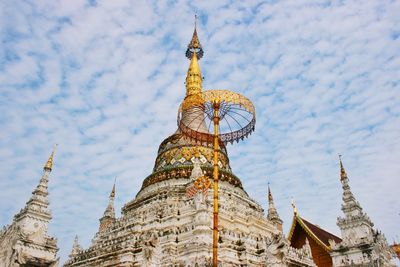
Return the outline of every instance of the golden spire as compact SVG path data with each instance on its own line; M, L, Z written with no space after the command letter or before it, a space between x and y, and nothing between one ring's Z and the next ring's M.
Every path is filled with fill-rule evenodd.
M203 55L203 50L198 37L197 32L197 15L195 15L195 25L193 35L191 40L186 51L186 57L191 60L195 51L197 54L198 59L201 59Z
M193 35L191 41L188 46L188 48L195 49L200 49L201 47L201 46L197 33L197 15L195 15L195 26Z
M343 155L339 154L340 168L340 174L341 180L345 180L343 179L347 178L347 174L344 168L342 161L342 156Z
M55 150L57 146L57 144L55 144L53 148L53 150L49 158L44 167L44 170L47 171L51 171L52 169L53 161Z
M202 93L202 77L198 61L201 57L204 54L197 36L196 25L195 27L192 39L188 46L186 51L186 55L191 61L188 69L185 83L186 87L186 95L184 100L182 104L182 108L184 112L182 115L182 120L189 122L192 126L196 125L195 127L202 132L209 132L204 122L204 118L200 116L195 116L193 112L194 108L198 108L204 105L204 101ZM191 109L191 112L185 112L190 109Z
M196 24L195 20L195 27L192 39L187 48L186 55L191 61L189 67L186 78L186 96L199 95L202 91L202 78L200 69L198 61L203 55L203 51L199 40L197 35ZM196 21L198 16L195 16Z
M197 33L196 27L195 27L193 35L191 41L188 46L190 48L196 49L200 49L201 47L201 46Z
M194 95L198 95L201 94L202 90L202 79L200 69L198 62L196 50L195 52L194 50L193 54L189 67L186 78L186 96Z

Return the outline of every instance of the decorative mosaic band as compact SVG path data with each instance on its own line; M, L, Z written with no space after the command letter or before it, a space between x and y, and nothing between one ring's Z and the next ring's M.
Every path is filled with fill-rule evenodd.
M171 168L167 168L160 171L155 172L148 176L143 182L141 190L153 184L154 184L171 179L184 178L189 179L191 174L192 166L181 166L179 167ZM227 182L231 184L236 187L243 189L240 179L233 174L224 170L219 170L219 180ZM201 167L207 176L212 177L213 171L213 167Z
M213 149L211 148L200 146L181 146L177 147L171 148L162 153L157 156L155 167L155 171L162 170L160 169L177 164L191 164L195 158L199 159L202 164L206 164L207 163L211 165L213 164ZM226 154L220 150L219 155L219 167L223 169L230 170L229 164L229 160Z

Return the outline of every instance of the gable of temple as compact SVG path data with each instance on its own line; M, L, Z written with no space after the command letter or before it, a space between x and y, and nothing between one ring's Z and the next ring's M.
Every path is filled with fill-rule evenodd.
M331 250L330 245L331 240L335 241L336 243L341 242L340 238L324 230L318 226L310 222L299 216L297 212L295 212L290 232L288 238L290 242L290 246L296 248L302 248L308 239L310 245L313 259L317 266L322 267L320 266L327 267L332 266L332 259L330 255Z

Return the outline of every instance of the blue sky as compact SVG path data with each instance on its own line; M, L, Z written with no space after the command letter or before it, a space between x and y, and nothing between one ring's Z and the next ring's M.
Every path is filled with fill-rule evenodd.
M245 95L255 103L257 114L256 132L243 142L228 148L233 170L241 179L250 196L266 207L266 183L270 182L278 210L284 221L285 233L289 229L292 216L290 200L293 195L301 215L337 235L336 217L341 215L341 186L339 180L338 153L342 154L353 192L376 226L385 233L389 242L399 241L400 127L400 1L371 0L367 1L222 1L14 1L2 0L0 4L0 159L0 188L5 188L0 196L0 225L8 224L29 198L41 175L42 168L55 142L59 144L49 187L53 219L50 225L50 233L58 237L62 262L70 251L74 235L78 234L84 247L88 247L98 227L98 220L106 207L113 180L117 176L116 210L135 197L144 178L151 173L159 143L176 130L176 110L185 93L184 81L189 62L183 55L192 34L194 13L199 14L198 31L205 53L200 63L206 89L229 89Z

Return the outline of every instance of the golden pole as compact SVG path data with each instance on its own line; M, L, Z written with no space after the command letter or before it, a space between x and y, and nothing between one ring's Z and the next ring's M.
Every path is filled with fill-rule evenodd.
M218 156L219 142L218 138L219 124L219 114L218 116L220 104L217 101L213 103L214 113L214 134L213 138L214 144L214 167L213 171L214 181L214 198L213 227L213 267L218 267Z

